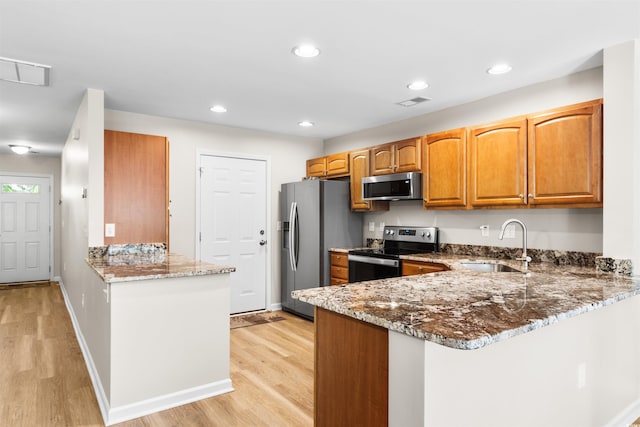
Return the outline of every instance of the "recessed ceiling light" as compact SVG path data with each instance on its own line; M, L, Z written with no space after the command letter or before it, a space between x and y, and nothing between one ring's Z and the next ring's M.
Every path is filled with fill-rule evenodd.
M505 63L500 63L502 64L497 64L487 69L487 73L493 75L498 75L507 73L511 71L512 67L509 65Z
M22 155L27 153L30 151L31 147L23 145L9 145L9 146L14 153Z
M308 44L300 45L293 48L292 51L296 56L304 58L312 58L317 56L320 54L320 50L315 46Z
M407 84L407 88L411 89L412 90L421 90L426 89L430 85L426 82L421 80L417 80Z
M212 112L221 113L227 112L227 110L224 106L220 105L215 105L210 108L210 109Z
M302 121L298 123L299 126L304 127L310 127L314 126L314 123L309 121Z

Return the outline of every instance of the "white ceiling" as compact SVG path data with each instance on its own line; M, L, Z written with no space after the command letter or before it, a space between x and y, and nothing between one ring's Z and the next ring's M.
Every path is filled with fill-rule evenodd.
M105 108L324 139L450 107L498 93L602 65L602 48L640 37L640 0L495 0L491 1L429 0L417 1L331 0L257 1L173 0L165 1L81 0L0 0L0 56L51 65L51 87L36 87L0 81L0 153L8 153L8 144L26 142L43 155L59 155L86 87L105 90ZM293 45L313 41L322 51L316 59L302 59L290 54ZM498 61L508 61L514 68L508 75L490 76L484 71ZM409 91L405 85L418 77L432 86L420 92ZM417 96L429 97L433 100L408 108L395 103ZM213 114L208 108L217 102L229 108L226 114ZM317 123L313 128L301 128L296 124L303 119Z

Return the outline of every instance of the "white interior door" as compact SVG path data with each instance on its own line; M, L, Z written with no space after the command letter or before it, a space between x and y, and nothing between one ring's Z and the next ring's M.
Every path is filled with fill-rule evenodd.
M21 282L43 280L50 280L50 179L45 177L36 177L0 175L0 283Z
M204 261L220 264L235 266L237 271L231 274L231 314L266 309L266 288L267 284L266 271L267 254L266 203L266 161L241 158L203 155L200 159L200 258Z

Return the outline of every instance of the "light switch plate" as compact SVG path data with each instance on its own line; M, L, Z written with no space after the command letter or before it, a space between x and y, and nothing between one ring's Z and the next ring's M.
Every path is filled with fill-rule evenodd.
M115 237L115 224L111 223L109 224L105 224L105 237Z
M489 225L481 225L480 228L482 237L488 237L489 235Z
M375 222L369 222L369 230L370 232L374 232L375 230Z
M384 231L385 223L383 222L382 221L379 225L379 231Z

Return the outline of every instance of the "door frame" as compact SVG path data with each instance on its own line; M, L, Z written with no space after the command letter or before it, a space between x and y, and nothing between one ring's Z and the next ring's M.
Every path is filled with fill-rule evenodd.
M244 153L233 153L202 149L196 149L196 167L194 172L196 197L195 198L195 233L194 238L196 259L201 260L199 235L201 231L200 225L201 217L201 191L200 178L201 158L204 156L232 158L247 160L261 161L265 161L265 195L266 207L265 230L267 243L266 248L266 260L265 303L266 310L272 311L281 309L280 304L272 304L272 247L276 242L271 229L271 210L272 206L271 187L271 156L251 155Z
M53 192L54 186L54 176L51 174L29 173L4 171L0 170L0 177L7 176L32 177L37 178L48 178L49 196L49 280L54 281L55 267L54 240L55 232Z

